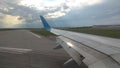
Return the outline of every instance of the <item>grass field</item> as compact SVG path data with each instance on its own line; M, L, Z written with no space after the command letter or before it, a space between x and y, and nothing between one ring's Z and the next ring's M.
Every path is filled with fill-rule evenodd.
M5 31L12 30L16 30L14 29L0 29L0 31Z
M63 29L65 30L77 32L86 33L91 34L104 36L116 38L120 38L120 29L96 29L87 27L85 28L75 28ZM42 35L49 37L50 36L55 36L55 35L43 29L34 29L30 31L32 31L32 32Z
M78 32L90 34L98 35L110 37L116 38L120 38L120 29L97 29L88 27L86 28L74 28L66 29L66 30Z
M30 31L35 33L38 34L49 37L50 36L55 36L55 35L49 32L44 29L30 29Z
M105 36L109 37L118 38L120 39L120 29L98 29L87 27L84 27L80 28L67 28L63 30L65 30L77 32L85 33L97 35ZM26 30L30 30L30 31L35 33L38 34L49 37L51 37L55 36L55 35L49 32L44 29L36 28L30 28ZM0 29L0 31L14 30L16 29Z

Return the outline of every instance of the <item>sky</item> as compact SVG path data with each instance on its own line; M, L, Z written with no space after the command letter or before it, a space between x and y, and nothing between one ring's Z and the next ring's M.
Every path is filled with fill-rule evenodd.
M56 27L80 27L96 25L104 25L115 24L120 25L120 0L0 0L0 28L39 28L43 27L43 26L39 17L41 15L43 15L51 26Z

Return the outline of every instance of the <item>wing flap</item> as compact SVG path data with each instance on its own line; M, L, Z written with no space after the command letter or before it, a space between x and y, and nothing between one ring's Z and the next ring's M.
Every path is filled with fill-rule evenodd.
M88 66L90 67L88 68L111 68L116 67L114 68L119 68L120 65L113 59L109 56L103 53L96 50L85 45L70 39L62 36L57 37L61 40L58 40L58 41L62 40L63 41L58 43L62 44L63 47L68 53L69 54L74 52L72 51L73 52L69 51L69 49L64 48L66 47L70 48L69 47L76 51L77 54L78 52L79 56L77 55L72 56L71 54L72 58L77 58L76 57L76 56L79 57L83 56L81 57L83 57L81 61L82 62L83 62ZM79 62L77 61L81 59L79 59L75 60L75 59L74 60L78 63L81 63ZM64 41L65 44L63 44ZM96 66L100 65L99 66L99 67Z
M119 47L120 43L119 44L120 40L118 39L111 38L99 36L87 34L81 33L72 32L63 30L53 29L52 28L51 32L55 33L68 38L80 43L83 44L88 47L100 52L106 55L111 57L119 63L120 63L120 61L116 60L117 59L113 57L113 55L118 54L120 54L120 45Z
M70 46L66 46L68 45L68 42L63 41L62 39L58 37L57 40L57 42L61 44L62 46L72 58L76 61L78 65L81 65L82 61L84 58L81 54L80 56L80 53L79 53Z

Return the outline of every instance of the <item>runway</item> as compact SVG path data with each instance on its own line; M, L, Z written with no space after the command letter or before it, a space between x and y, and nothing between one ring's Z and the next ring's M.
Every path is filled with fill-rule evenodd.
M63 63L69 59L70 58L66 52L63 49L57 50L52 49L56 46L55 40L51 40L45 37L41 36L39 36L27 30L12 30L8 31L1 31L0 34L0 68L63 68Z

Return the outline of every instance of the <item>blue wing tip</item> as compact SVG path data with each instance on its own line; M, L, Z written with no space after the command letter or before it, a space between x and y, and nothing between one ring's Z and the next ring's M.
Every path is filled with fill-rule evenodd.
M45 29L49 31L51 30L51 27L50 26L47 22L44 17L40 15L41 20Z

